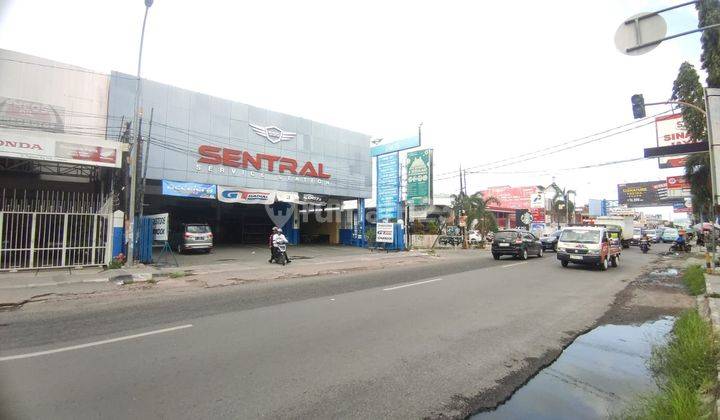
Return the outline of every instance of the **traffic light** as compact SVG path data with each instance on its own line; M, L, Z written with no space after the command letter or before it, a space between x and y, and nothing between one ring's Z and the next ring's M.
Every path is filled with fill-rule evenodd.
M645 106L644 99L642 94L636 94L631 97L631 101L632 105L633 115L635 119L644 118L646 117Z

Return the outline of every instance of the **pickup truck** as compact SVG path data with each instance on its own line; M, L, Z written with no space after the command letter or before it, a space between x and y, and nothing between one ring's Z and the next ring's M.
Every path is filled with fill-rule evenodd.
M563 230L558 242L557 249L557 259L560 260L563 267L567 267L571 263L595 266L604 271L610 266L617 267L619 263L621 252L620 245L617 240L612 240L607 229L603 227L583 227L568 227Z

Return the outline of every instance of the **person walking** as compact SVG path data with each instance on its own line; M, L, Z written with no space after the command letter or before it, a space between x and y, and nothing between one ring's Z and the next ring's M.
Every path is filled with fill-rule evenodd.
M278 231L278 227L274 226L269 236L269 244L270 256L269 263L273 263L275 259L275 252L274 241L275 235Z

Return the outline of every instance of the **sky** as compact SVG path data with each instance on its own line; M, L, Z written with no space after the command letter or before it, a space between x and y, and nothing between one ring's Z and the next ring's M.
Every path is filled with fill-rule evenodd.
M564 169L638 157L655 143L655 130L652 125L577 148L498 168L486 165L632 122L630 95L642 92L647 103L668 99L680 64L688 60L699 69L700 43L698 34L667 41L648 54L633 57L621 54L614 45L615 30L628 17L682 2L661 0L547 1L482 2L474 1L304 1L156 0L148 15L142 72L145 78L310 119L391 140L412 136L422 121L423 146L435 149L435 192L457 192L459 180L451 177L461 166L486 168L486 172L468 174L469 192L497 185L548 185L554 180L562 187L576 190L578 204L593 198L617 199L617 183L655 180L682 173L682 169L658 169L656 159L582 170ZM0 0L0 47L105 72L112 70L135 74L144 6L143 0ZM692 6L664 14L670 34L697 28L697 15ZM649 210L670 217L669 208ZM652 107L648 115L664 111L669 107Z

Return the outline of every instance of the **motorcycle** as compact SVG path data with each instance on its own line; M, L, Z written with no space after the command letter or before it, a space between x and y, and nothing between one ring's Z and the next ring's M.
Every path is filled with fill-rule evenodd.
M286 243L282 242L280 242L275 245L274 249L275 253L274 262L283 265L283 266L287 264Z
M686 243L682 243L674 242L671 246L669 250L671 252L690 252L691 250L691 245Z
M647 240L641 240L639 245L642 252L642 253L646 254L648 251L650 247L649 241Z

